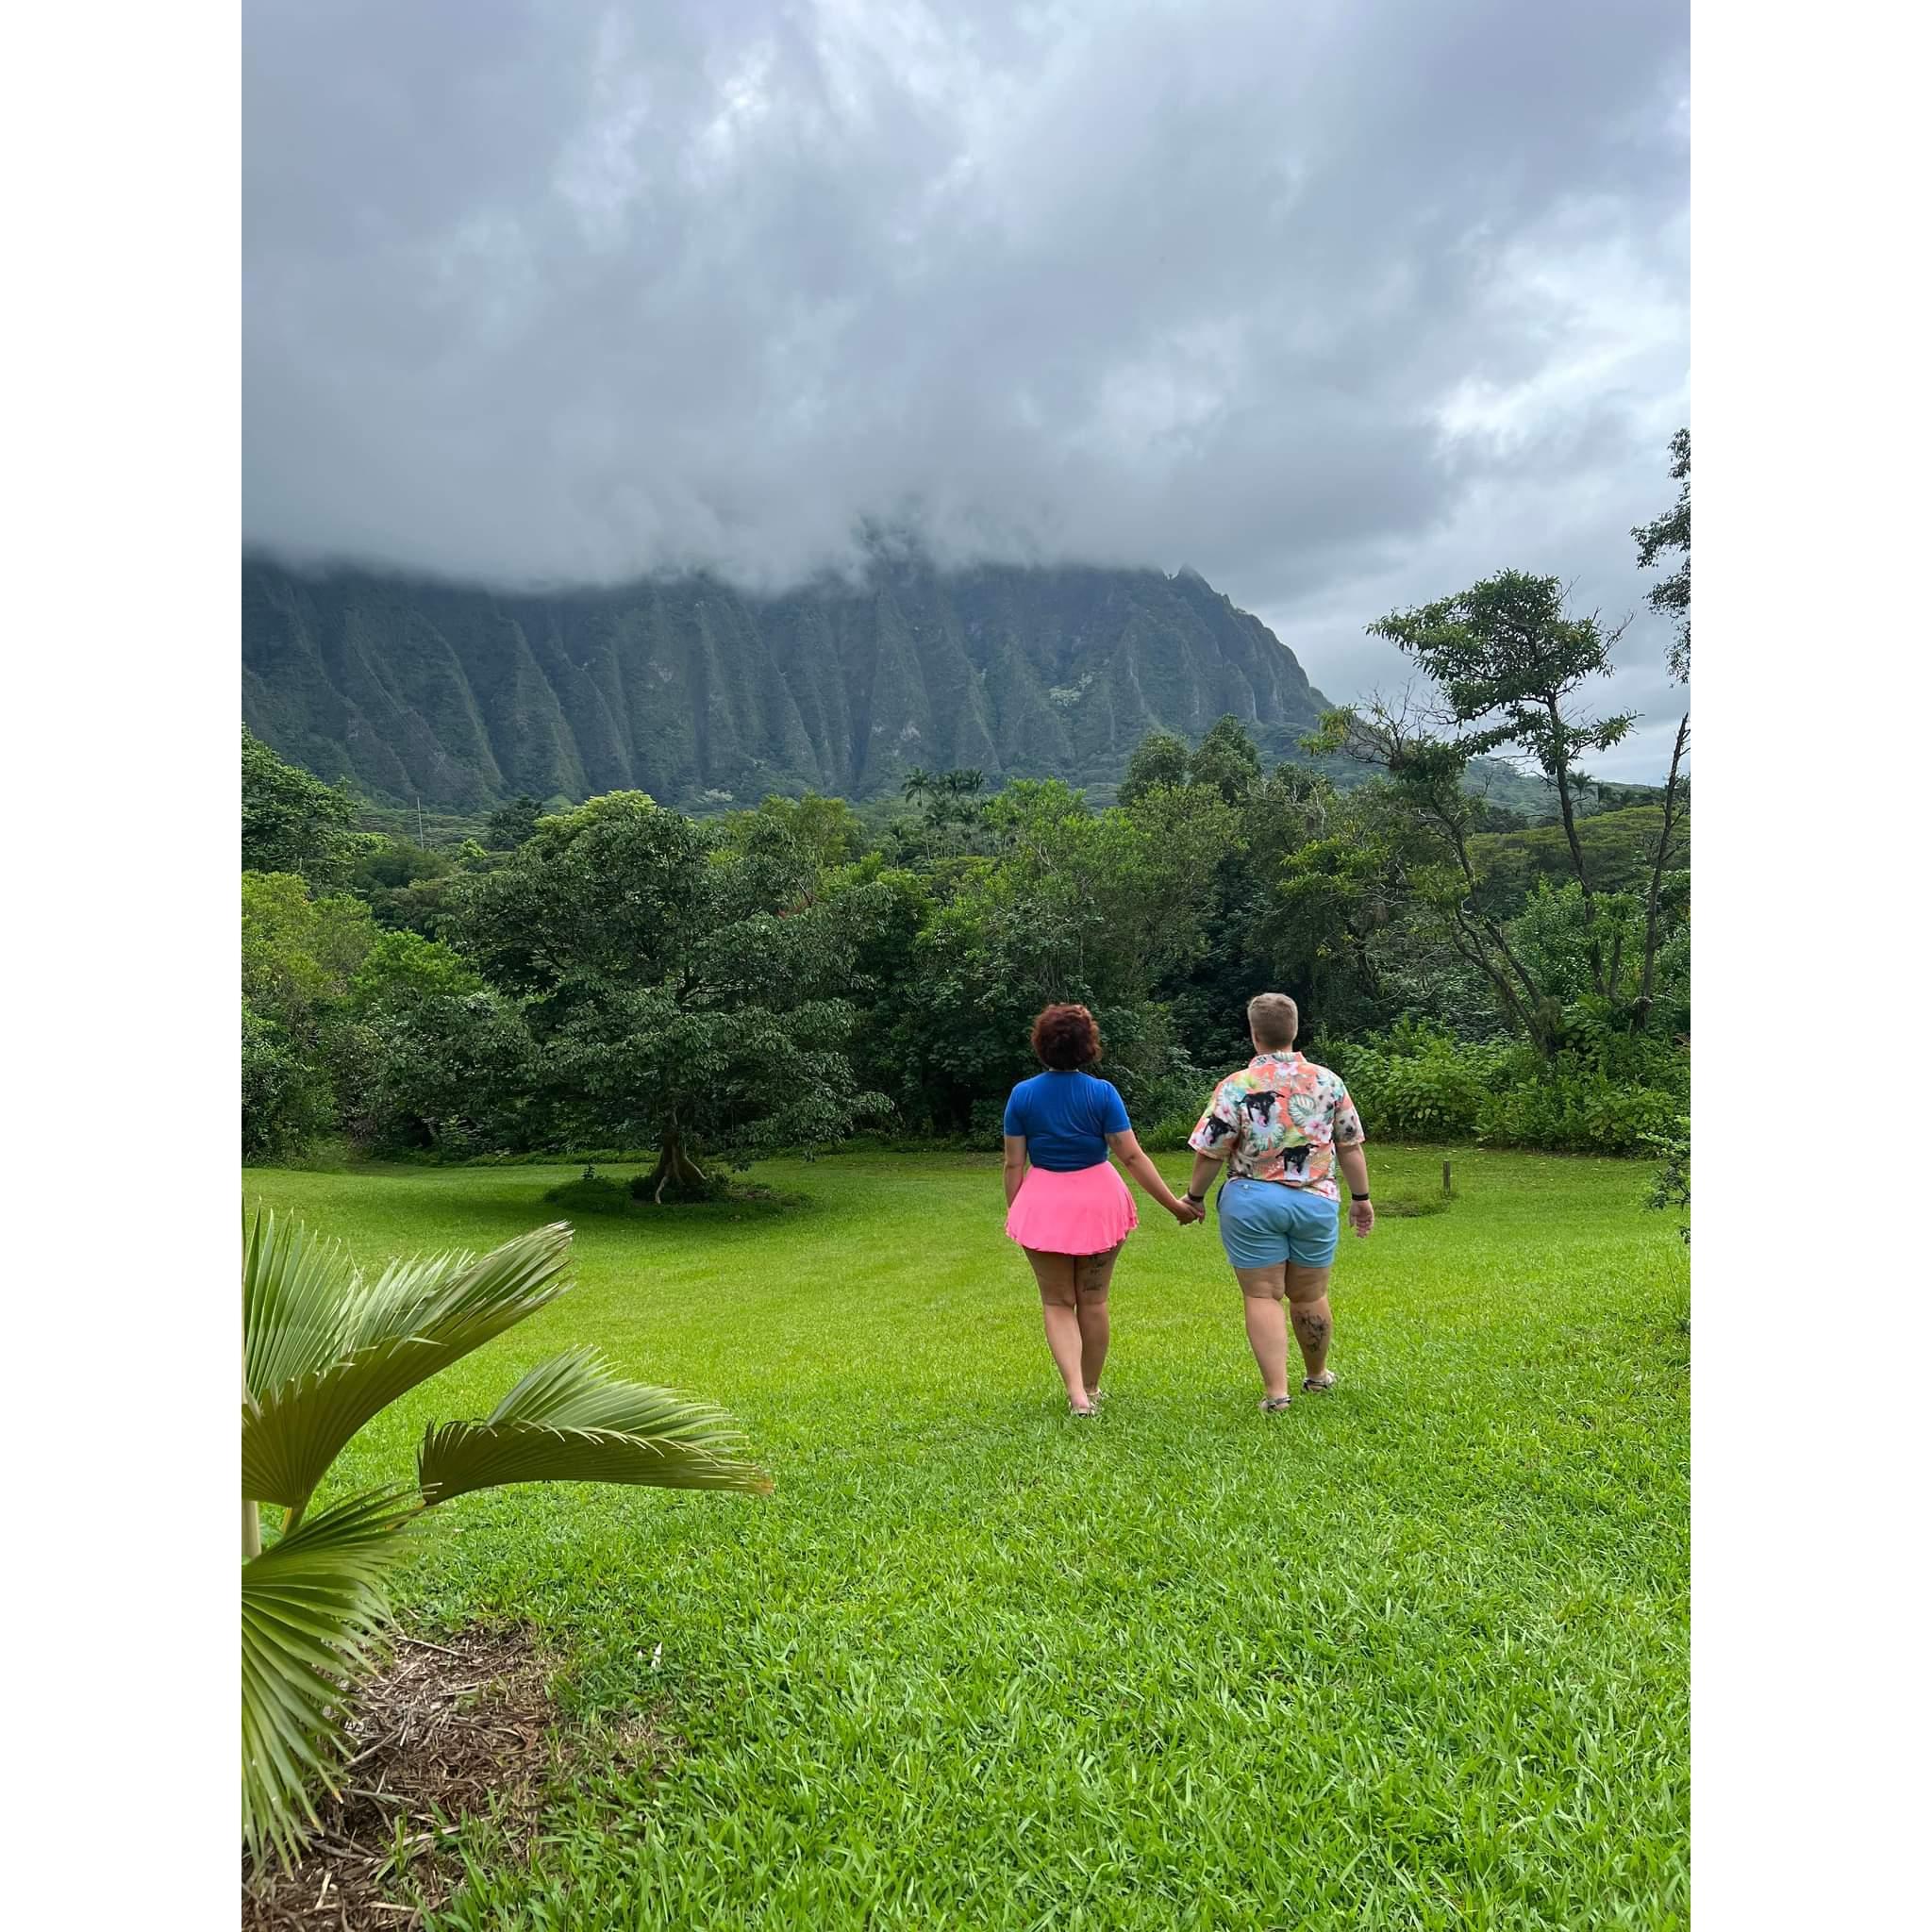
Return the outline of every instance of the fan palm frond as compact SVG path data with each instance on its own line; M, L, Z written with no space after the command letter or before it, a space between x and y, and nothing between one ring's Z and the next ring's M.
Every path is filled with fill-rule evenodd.
M244 1391L250 1392L278 1388L329 1364L346 1351L347 1315L342 1285L354 1277L340 1242L315 1241L299 1222L286 1221L264 1209L258 1212L246 1235L243 1273Z
M420 1494L391 1487L356 1497L304 1520L308 1501L343 1444L396 1397L542 1307L565 1289L572 1231L558 1224L515 1239L479 1258L457 1253L393 1263L373 1281L357 1272L339 1244L314 1242L301 1226L258 1213L245 1241L242 1476L245 1547L253 1548L254 1501L277 1502L290 1511L281 1540L242 1563L243 1840L252 1856L291 1857L317 1823L311 1790L331 1784L343 1752L343 1715L353 1686L367 1674L389 1617L384 1576L404 1552L403 1525L435 1502L501 1484L555 1479L765 1492L772 1480L742 1457L735 1424L719 1409L616 1377L594 1350L573 1351L528 1373L484 1421L431 1426L419 1452Z
M426 1504L488 1488L539 1480L592 1481L765 1493L774 1486L765 1473L738 1456L742 1441L724 1413L665 1390L625 1381L613 1375L596 1350L581 1348L532 1369L483 1422L454 1422L429 1427L419 1454L419 1481Z
M341 1748L341 1711L349 1685L365 1665L389 1617L382 1578L404 1551L399 1529L424 1507L418 1497L392 1487L360 1495L318 1513L242 1568L242 1833L248 1852L258 1859L270 1848L289 1859L316 1821L309 1787L330 1783Z
M266 1210L258 1216L245 1250L242 1494L301 1511L338 1452L361 1426L398 1396L545 1305L565 1289L572 1231L560 1223L518 1238L480 1257L452 1254L394 1262L373 1281L354 1272L339 1246L313 1243L298 1224L282 1224Z

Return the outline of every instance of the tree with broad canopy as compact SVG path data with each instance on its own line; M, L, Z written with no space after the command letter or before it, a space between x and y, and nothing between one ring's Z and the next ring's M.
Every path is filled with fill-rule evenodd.
M847 1050L856 1012L851 997L855 962L879 896L866 887L822 899L816 858L781 815L746 814L727 829L696 823L635 791L611 793L542 822L502 869L469 882L453 921L459 946L494 986L522 999L536 1051L537 1074L561 1133L605 1144L656 1144L653 1194L708 1186L696 1153L711 1149L741 1165L758 1149L837 1141L884 1103L857 1086Z

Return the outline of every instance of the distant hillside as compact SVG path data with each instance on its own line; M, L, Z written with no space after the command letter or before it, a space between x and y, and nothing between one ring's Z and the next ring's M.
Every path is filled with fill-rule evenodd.
M1471 842L1472 854L1495 905L1515 908L1543 879L1558 886L1575 877L1569 849L1561 825L1546 824L1522 830L1476 836ZM1627 806L1583 817L1577 831L1593 887L1608 891L1642 891L1649 882L1655 841L1663 825L1662 805ZM1690 842L1689 809L1677 820L1673 841L1682 848L1676 864L1689 868Z
M1224 712L1243 720L1270 762L1291 756L1326 704L1286 645L1191 571L987 567L949 575L908 565L878 570L862 587L830 584L779 598L751 598L707 577L648 582L622 590L511 595L357 573L309 576L252 560L242 572L244 719L283 756L383 801L473 811L517 793L575 800L622 787L645 790L667 804L699 809L810 788L861 801L897 791L908 768L980 767L993 788L1011 776L1057 776L1109 793L1138 741L1158 726L1195 739Z

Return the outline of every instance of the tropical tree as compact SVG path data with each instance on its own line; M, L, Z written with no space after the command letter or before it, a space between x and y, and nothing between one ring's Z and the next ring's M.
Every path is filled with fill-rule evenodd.
M1464 784L1471 754L1463 743L1441 736L1437 721L1407 702L1392 706L1373 697L1358 708L1339 708L1324 714L1321 730L1305 743L1320 755L1341 754L1380 769L1387 776L1367 803L1386 807L1389 871L1403 899L1452 949L1463 965L1481 974L1503 1015L1546 1056L1556 1053L1561 1033L1559 1007L1510 941L1507 919L1487 904L1474 843L1484 808Z
M242 1837L250 1856L291 1857L317 1822L314 1791L333 1786L341 1757L343 1706L373 1664L391 1617L384 1581L410 1547L404 1532L429 1509L475 1491L538 1480L595 1481L765 1493L771 1479L741 1457L736 1428L724 1413L666 1391L620 1380L592 1349L571 1350L528 1372L485 1419L430 1424L418 1449L414 1486L391 1483L310 1509L342 1447L367 1423L406 1392L565 1292L572 1231L562 1224L534 1230L480 1257L456 1253L392 1263L373 1281L350 1266L339 1245L313 1241L302 1226L258 1212L244 1244L242 1485ZM263 1548L261 1504L282 1507L280 1536Z
M1457 729L1451 747L1465 760L1507 747L1529 757L1554 787L1575 876L1587 900L1593 887L1576 827L1577 791L1590 781L1578 758L1620 743L1635 722L1635 713L1598 719L1576 708L1576 693L1611 670L1611 655L1624 626L1605 628L1596 615L1571 616L1559 578L1507 570L1452 596L1388 616L1367 627L1370 633L1391 641L1435 681L1446 701L1444 721Z
M902 794L910 804L924 800L927 820L938 824L971 810L971 801L985 789L985 774L982 768L957 768L937 774L919 765L908 768L902 783Z
M726 815L719 822L726 849L741 855L755 851L774 825L814 866L822 877L856 860L865 846L865 827L858 815L843 798L824 796L808 790L800 799L769 795L755 808Z
M283 1156L340 1125L344 1018L349 988L380 935L364 904L347 893L311 897L308 880L294 873L242 874L242 986L243 1000L243 1152L250 1159Z
M330 786L282 758L243 726L242 755L242 861L244 871L299 874L324 889L345 883L367 841L353 830L357 808L345 789Z
M1578 692L1609 671L1622 625L1606 629L1596 615L1572 616L1559 579L1507 570L1449 597L1389 615L1367 628L1392 642L1433 681L1430 693L1327 714L1309 750L1348 755L1381 768L1391 781L1391 801L1424 841L1407 879L1464 961L1487 978L1503 1011L1548 1053L1561 1028L1549 992L1512 947L1493 909L1483 906L1470 841L1486 821L1485 808L1469 795L1466 780L1472 759L1507 749L1533 761L1556 790L1567 854L1589 917L1587 945L1594 994L1608 1001L1619 980L1621 954L1607 947L1595 903L1595 885L1577 827L1579 792L1591 782L1578 760L1621 742L1635 721L1633 713L1598 718L1579 706Z
M601 1144L658 1146L654 1191L705 1188L698 1152L708 1146L741 1161L761 1146L836 1141L880 1101L858 1090L847 1051L856 1012L849 996L855 956L878 896L865 887L820 897L821 867L780 819L747 813L730 829L700 824L636 792L616 792L551 818L499 870L472 881L455 923L459 945L497 988L520 1000L537 1049L541 1083L563 1130Z
M361 1084L353 1091L361 1112L349 1128L373 1144L431 1147L445 1155L462 1156L541 1144L554 1138L551 1109L538 1079L539 1058L520 1005L491 987L470 991L439 991L405 999L392 995L357 1026L357 1037L368 1043Z
M1190 754L1186 741L1175 733L1158 728L1147 733L1132 752L1117 794L1119 804L1128 807L1157 788L1177 789L1187 784Z
M1653 610L1674 622L1674 638L1669 658L1670 675L1679 683L1688 683L1690 642L1690 441L1689 428L1680 428L1672 439L1670 477L1681 486L1673 508L1648 524L1633 527L1631 534L1638 544L1640 568L1658 568L1668 553L1682 553L1676 567L1651 588L1646 597Z
M307 881L299 874L244 873L242 877L242 984L244 996L257 1009L296 1028L311 1025L344 994L380 934L364 903L346 892L312 897Z
M1341 794L1327 776L1306 766L1281 762L1249 787L1233 818L1235 837L1213 861L1213 901L1198 962L1160 986L1189 1055L1203 1066L1221 1066L1248 1055L1245 1005L1256 989L1272 986L1291 993L1301 1005L1305 1034L1328 1033L1357 1020L1375 1020L1375 975L1366 958L1369 936L1386 923L1385 893L1373 888L1382 865L1380 830L1362 808L1362 793ZM1221 788L1196 785L1190 795L1211 798Z
M371 836L350 880L351 889L366 901L378 924L390 929L405 929L436 938L458 860L448 851L433 851L407 840L386 836ZM481 848L471 845L469 850L481 854Z
M928 859L953 858L981 846L986 803L980 796L985 788L985 774L981 768L958 768L936 774L916 766L908 771L901 789L908 803L920 808L917 821L900 821L896 829L901 852Z
M242 1010L242 1149L244 1161L265 1161L288 1157L333 1130L338 1123L337 1098L326 1072L291 1037L284 1024L258 1010L244 998Z
M1218 718L1192 752L1189 764L1189 783L1216 789L1229 806L1240 806L1261 780L1261 761L1254 741L1232 712Z
M539 802L525 793L496 808L487 818L483 843L487 850L494 852L512 850L532 836L541 816L541 808Z
M1200 954L1217 858L1234 840L1234 815L1212 788L1156 789L1129 808L1089 811L1082 793L1053 780L1012 782L986 809L996 856L974 861L919 938L913 1009L919 1017L919 1046L932 1090L948 1096L941 1108L961 1124L1034 1065L1025 1041L1032 1017L1047 1001L1074 1000L1093 1005L1101 1013L1109 1075L1121 1080L1132 1107L1170 1062L1169 1028L1151 994L1160 976L1185 970Z
M1674 635L1668 661L1673 681L1688 685L1690 645L1690 447L1688 427L1673 437L1671 477L1681 485L1675 505L1661 516L1632 530L1641 568L1658 568L1668 553L1682 553L1677 567L1650 589L1647 599L1653 610L1674 621ZM1641 981L1633 1022L1639 1027L1648 1024L1655 1002L1656 965L1662 940L1661 920L1664 878L1679 855L1674 840L1681 790L1688 779L1683 766L1690 738L1690 713L1687 708L1677 726L1665 795L1662 824L1652 855L1652 872L1647 898Z

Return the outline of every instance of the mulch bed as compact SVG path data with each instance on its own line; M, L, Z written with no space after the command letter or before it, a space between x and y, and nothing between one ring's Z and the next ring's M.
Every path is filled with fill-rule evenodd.
M556 1713L547 1689L554 1666L525 1629L470 1629L442 1641L400 1638L389 1666L358 1695L348 1721L349 1763L339 1775L342 1795L318 1804L322 1826L291 1870L271 1860L243 1881L242 1932L367 1932L368 1927L408 1932L453 1895L464 1874L453 1849L457 1826L465 1819L493 1815L513 1854L527 1854L552 1777L563 1765L568 1745L552 1731ZM647 1729L625 1740L646 1756L662 1740Z

